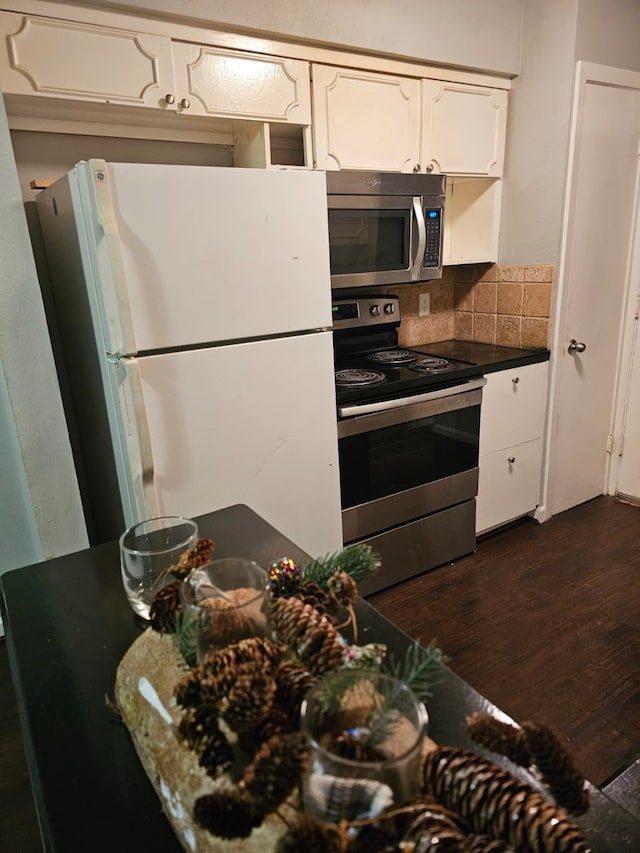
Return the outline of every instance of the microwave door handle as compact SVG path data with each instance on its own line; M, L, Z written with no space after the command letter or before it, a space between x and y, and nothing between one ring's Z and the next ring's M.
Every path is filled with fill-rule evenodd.
M418 243L416 252L413 259L413 263L411 273L411 281L418 281L420 278L421 271L426 245L426 227L422 202L422 198L418 196L413 196L413 210L418 232Z

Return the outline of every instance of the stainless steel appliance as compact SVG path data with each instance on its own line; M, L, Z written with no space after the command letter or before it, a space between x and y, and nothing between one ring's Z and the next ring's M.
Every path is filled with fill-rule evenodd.
M331 280L333 289L405 283L440 278L442 274L443 221L445 197L445 176L437 175L340 171L326 173L327 182Z
M367 595L475 550L475 499L477 492L480 409L484 379L481 366L429 355L428 346L410 350L398 347L399 301L395 296L365 297L341 296L333 301L334 346L343 536L345 544L367 542L382 557L382 568L375 576L359 583L361 593Z

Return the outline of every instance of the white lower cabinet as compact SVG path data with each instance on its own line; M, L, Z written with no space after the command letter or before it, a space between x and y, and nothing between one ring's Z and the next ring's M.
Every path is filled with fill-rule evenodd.
M476 533L482 533L527 514L537 506L539 499L542 451L542 440L538 439L533 441L507 448L479 458L479 485L476 509Z
M529 513L535 509L539 502L542 467L542 437L545 417L548 365L547 361L495 372L486 375L487 383L483 391L481 415L479 461L479 481L476 511L476 533L481 534Z

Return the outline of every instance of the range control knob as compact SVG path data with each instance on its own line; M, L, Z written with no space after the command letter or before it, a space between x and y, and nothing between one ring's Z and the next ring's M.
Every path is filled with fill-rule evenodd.
M395 311L395 307L394 303L386 303L384 306L384 313L390 315L394 313Z
M373 304L370 308L370 314L373 316L379 316L381 312L380 310L380 306L377 304Z

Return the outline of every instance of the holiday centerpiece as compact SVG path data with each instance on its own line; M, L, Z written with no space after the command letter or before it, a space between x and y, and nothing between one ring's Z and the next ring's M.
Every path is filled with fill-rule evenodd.
M569 817L588 808L584 780L553 732L541 724L508 725L482 713L467 720L474 741L523 767L535 768L549 795L477 754L430 741L425 735L424 703L437 683L446 660L434 642L425 648L415 645L398 661L379 642L360 645L354 609L358 581L379 568L379 561L367 545L357 545L297 567L287 556L274 561L268 570L271 599L268 632L249 633L237 641L198 652L198 621L180 589L213 560L214 542L201 538L168 571L150 609L150 627L127 650L116 675L116 703L143 765L183 848L188 851L342 851L552 851L576 853L588 850L578 828ZM214 588L198 607L223 612L232 625L240 592L233 598Z

